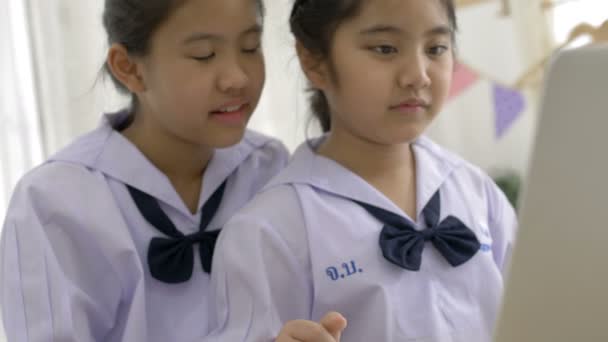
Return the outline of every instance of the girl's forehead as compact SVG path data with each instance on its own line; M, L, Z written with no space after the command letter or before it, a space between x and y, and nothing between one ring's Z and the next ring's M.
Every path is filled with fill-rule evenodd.
M404 28L413 27L421 25L430 25L434 26L447 24L449 22L447 10L440 0L368 0L363 2L358 16L353 17L351 21L359 26L372 25L390 25Z
M256 24L261 24L261 14L259 8L258 1L254 0L185 0L172 14L166 22L167 29L174 31L179 31L186 32L194 30L203 30L212 33L219 33L224 32L228 33L246 30Z

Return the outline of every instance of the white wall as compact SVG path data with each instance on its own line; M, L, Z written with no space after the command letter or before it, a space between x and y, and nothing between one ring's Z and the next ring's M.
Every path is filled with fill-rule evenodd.
M527 108L502 139L496 139L494 131L494 108L492 96L492 81L497 81L507 85L512 84L532 65L543 57L551 44L538 2L526 0L512 0L511 4L512 14L506 18L499 15L501 7L499 2L470 7L459 11L460 33L458 37L459 51L459 58L479 71L488 79L482 79L462 94L447 104L442 114L430 129L429 135L437 141L490 172L511 169L525 175L535 129L538 97L538 89L525 89Z

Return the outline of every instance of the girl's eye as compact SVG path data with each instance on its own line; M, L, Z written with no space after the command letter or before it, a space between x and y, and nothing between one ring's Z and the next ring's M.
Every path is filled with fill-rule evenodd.
M382 55L387 55L395 53L399 52L398 51L395 47L388 45L382 45L378 46L372 47L372 50Z
M257 46L251 49L242 49L242 52L249 54L253 54L257 53L260 49L260 47L262 46L258 45Z
M211 53L211 54L204 56L193 56L192 58L198 61L202 61L203 62L208 61L215 57L215 53Z
M448 47L446 46L440 45L436 45L438 46L434 46L428 49L428 53L433 56L439 56L443 55L447 50L448 52Z

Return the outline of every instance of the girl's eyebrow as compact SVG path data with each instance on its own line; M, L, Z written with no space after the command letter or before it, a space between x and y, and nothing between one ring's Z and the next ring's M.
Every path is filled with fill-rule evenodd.
M388 33L397 35L402 34L403 34L403 30L402 29L395 26L387 25L375 25L373 26L368 28L360 31L359 34L362 35L373 35L383 33Z
M362 35L374 35L378 34L385 33L396 35L402 35L405 33L404 30L396 26L386 25L375 25L371 27L360 31L359 34ZM439 25L429 30L424 34L425 36L446 35L452 35L453 31L449 26L443 25Z
M424 34L428 36L445 35L451 35L454 33L453 29L448 26L444 25L439 25L429 30Z
M207 33L202 32L198 32L189 36L182 41L182 44L186 45L201 41L211 40L214 41L220 41L225 40L225 37L219 34ZM262 33L262 28L260 24L255 24L244 31L239 35L243 36L254 33Z

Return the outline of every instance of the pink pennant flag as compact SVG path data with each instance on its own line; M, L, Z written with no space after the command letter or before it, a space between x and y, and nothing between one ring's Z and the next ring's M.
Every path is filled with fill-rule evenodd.
M479 75L464 64L458 62L455 67L452 83L452 86L448 98L448 100L459 95L475 83L479 79Z
M495 112L495 130L496 138L498 139L502 138L509 129L516 121L525 109L525 99L522 93L516 90L504 87L494 83L493 89Z

